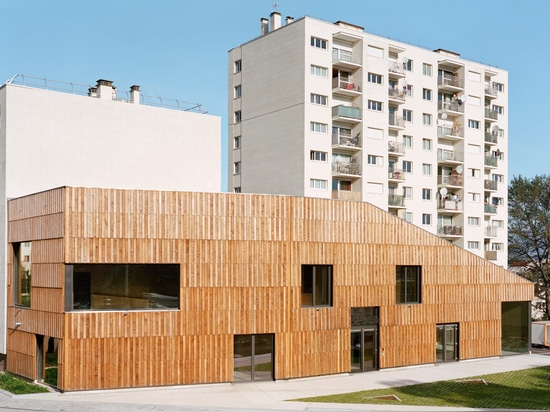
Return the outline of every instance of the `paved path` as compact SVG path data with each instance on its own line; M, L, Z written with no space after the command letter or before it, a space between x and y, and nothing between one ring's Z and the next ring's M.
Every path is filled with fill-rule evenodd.
M21 395L15 396L0 392L0 411L93 411L116 412L151 411L167 412L176 411L203 412L271 411L302 411L317 412L340 411L472 411L467 408L455 408L371 405L357 405L293 402L287 400L302 397L350 392L368 389L391 387L427 382L452 379L543 366L550 366L550 356L531 354L441 364L389 369L371 372L298 379L286 381L231 384L191 385L185 386L131 389Z

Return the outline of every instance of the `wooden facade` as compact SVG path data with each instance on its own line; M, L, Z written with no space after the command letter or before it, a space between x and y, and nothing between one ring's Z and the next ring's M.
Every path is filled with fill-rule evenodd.
M501 302L532 300L534 289L530 282L369 204L360 202L264 195L146 191L64 187L12 200L8 204L8 252L13 243L32 241L32 298L30 308L13 306L13 279L8 283L8 335L7 371L36 380L37 334L58 339L58 387L65 391L92 389L225 382L233 382L233 345L235 334L273 334L275 338L274 379L283 379L350 372L350 308L377 307L379 311L379 369L435 362L436 324L457 323L459 327L460 360L501 355ZM170 310L65 311L65 265L80 263L171 263L180 265L180 309ZM301 269L304 264L333 265L332 307L301 307ZM396 304L396 265L418 265L422 267L421 304Z

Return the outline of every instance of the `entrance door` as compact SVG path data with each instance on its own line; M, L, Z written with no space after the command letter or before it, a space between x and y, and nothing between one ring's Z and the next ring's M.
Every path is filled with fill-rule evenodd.
M369 371L378 369L378 332L376 327L367 329L351 330L351 372L358 372Z
M436 361L441 362L458 361L458 324L441 324L436 326Z
M274 380L274 349L274 334L257 334L255 335L235 335L234 340L234 382L247 381L270 380Z

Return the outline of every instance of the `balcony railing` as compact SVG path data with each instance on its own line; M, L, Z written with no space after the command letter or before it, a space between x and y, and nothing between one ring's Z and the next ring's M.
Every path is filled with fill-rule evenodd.
M487 226L486 228L485 226L484 233L485 237L496 237L497 235L497 230L496 228L491 226Z
M398 116L394 114L389 114L389 125L392 126L401 127L405 127L404 124L404 119L402 116Z
M332 162L332 174L343 175L361 176L361 168L360 163L356 162L349 163L339 162Z
M388 141L388 150L390 153L399 154L405 154L405 147L403 143L399 143L394 141Z
M439 76L438 77L438 86L449 86L459 88L463 88L463 80L457 77L449 75L441 75Z
M390 194L388 196L388 206L391 207L404 207L404 202L405 198L404 195L400 195Z
M338 133L334 133L332 136L332 145L345 146L350 147L354 147L361 148L361 138L359 133L352 137L351 134Z
M442 149L438 149L437 154L438 161L446 161L459 162L463 162L464 158L463 153L461 152Z
M399 88L393 87L388 87L388 96L391 98L402 100L404 101L406 96L404 90Z
M484 186L485 190L497 190L498 188L498 182L493 180L486 179L485 181L484 179Z
M388 177L389 179L398 180L405 180L405 174L403 170L393 169L395 168L389 168L388 171Z
M332 52L332 58L333 62L340 62L351 63L355 65L361 65L362 61L361 55L352 52L352 51L334 48Z
M438 110L445 110L463 113L464 109L463 105L458 102L459 101L449 102L439 101L438 104Z
M489 108L485 108L485 118L496 120L498 119L498 112Z
M443 199L438 202L438 209L442 210L453 211L461 211L463 210L462 203L458 198L456 200L448 199Z
M332 88L335 89L340 89L352 92L361 92L362 88L361 86L361 82L357 80L346 80L337 78L333 78L332 81Z
M438 226L438 235L443 236L462 236L463 233L462 226L455 225L453 226Z
M449 186L454 186L461 187L463 184L463 180L462 175L438 175L438 185Z
M333 190L332 193L332 199L346 200L351 201L361 201L361 192L356 192L349 190Z
M359 108L350 106L339 105L337 106L332 107L332 116L335 117L342 117L354 119L361 120L361 111Z
M388 66L389 72L397 74L404 75L404 71L402 63L394 62L389 62L389 68Z
M485 251L485 259L488 260L497 260L497 251Z
M493 214L497 213L497 207L494 205L485 204L484 207L484 213L489 213Z
M485 142L488 143L492 143L496 144L498 141L498 135L495 133L485 131Z
M438 126L437 133L438 133L438 137L443 137L450 136L463 137L463 129L459 127L448 127Z
M494 156L485 156L485 158L484 162L485 166L493 167L497 167L498 165L498 158Z
M485 94L489 96L496 97L497 97L497 92L495 89L494 90L490 84L486 84L485 87Z

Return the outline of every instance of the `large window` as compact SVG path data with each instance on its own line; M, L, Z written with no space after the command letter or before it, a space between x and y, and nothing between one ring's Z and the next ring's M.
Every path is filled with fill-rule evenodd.
M400 304L421 303L421 266L396 266L396 303Z
M66 311L77 310L128 310L175 309L179 308L180 268L179 264L76 264L74 265L66 265L66 290L65 307Z
M314 47L323 49L327 49L327 44L328 44L327 40L319 38L313 36L312 35L310 44Z
M502 319L501 324L502 348L502 355L518 353L527 353L530 348L529 343L530 333L530 319L531 309L530 311L531 302L501 302Z
M14 301L15 305L29 307L31 303L31 270L32 260L31 256L32 244L31 242L25 242L21 243L13 243L13 253L14 294Z
M302 284L301 288L302 294L302 306L332 306L332 265L303 265L301 277Z

